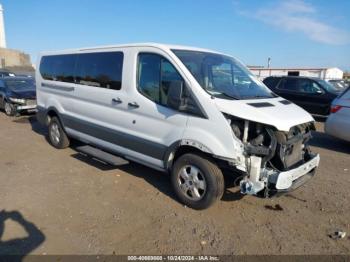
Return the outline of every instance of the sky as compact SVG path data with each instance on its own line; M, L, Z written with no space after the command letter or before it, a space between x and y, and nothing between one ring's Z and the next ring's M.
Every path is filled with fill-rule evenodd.
M34 64L39 51L55 50L103 45L120 44L140 42L155 42L193 46L207 48L227 53L250 65L266 66L268 57L271 57L271 67L336 67L350 71L350 0L189 0L0 0L4 10L7 44L8 48L19 49L30 54Z

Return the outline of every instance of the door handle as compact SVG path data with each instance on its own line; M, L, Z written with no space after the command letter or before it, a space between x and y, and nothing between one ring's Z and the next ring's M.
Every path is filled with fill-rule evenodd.
M134 102L130 103L132 102L128 103L129 106L134 108L138 108L141 107L137 104L139 103Z
M119 98L113 98L112 101L114 103L121 104L122 102L123 101Z

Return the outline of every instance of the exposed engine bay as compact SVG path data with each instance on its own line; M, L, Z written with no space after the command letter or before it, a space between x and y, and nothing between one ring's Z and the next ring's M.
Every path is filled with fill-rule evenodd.
M291 173L295 169L307 164L315 155L312 154L307 142L311 139L311 131L315 129L314 124L311 122L292 127L288 132L278 131L276 128L259 123L252 122L247 120L238 119L230 116L226 116L232 129L234 136L242 142L244 146L245 166L245 174L240 183L242 194L261 194L267 197L272 195L277 191L276 187L278 175L282 173L287 174Z

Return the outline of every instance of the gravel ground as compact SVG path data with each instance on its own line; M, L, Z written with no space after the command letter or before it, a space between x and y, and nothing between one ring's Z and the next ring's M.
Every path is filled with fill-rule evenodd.
M18 118L8 118L0 112L0 212L0 234L0 252L43 254L223 254L350 254L350 203L349 196L350 174L350 144L331 138L323 133L323 123L318 121L312 144L313 150L321 154L321 164L316 177L306 185L294 192L278 198L262 199L250 196L243 197L237 193L238 188L228 188L222 200L209 210L195 211L185 207L176 201L167 175L133 163L118 169L79 155L74 149L56 150L47 143L45 136L46 130L37 123L34 116L26 116ZM337 240L331 239L328 235L337 230L342 230L348 233L344 239Z

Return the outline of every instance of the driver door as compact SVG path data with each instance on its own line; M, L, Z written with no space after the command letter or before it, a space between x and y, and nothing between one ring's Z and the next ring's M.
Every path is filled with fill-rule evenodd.
M302 106L309 112L313 114L325 114L328 109L329 105L329 100L326 96L326 94L322 87L312 79L302 78L297 82L299 82L299 86L301 94L300 102L301 101L302 102Z

